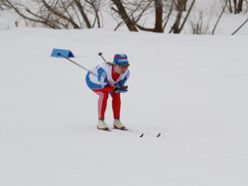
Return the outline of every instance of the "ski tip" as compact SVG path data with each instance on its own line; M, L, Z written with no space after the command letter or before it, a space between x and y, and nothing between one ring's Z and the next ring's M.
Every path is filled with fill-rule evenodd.
M143 132L140 136L141 139L144 135L144 134Z
M107 128L102 128L104 129L98 128L96 128L100 131L106 131L111 132L111 129Z
M119 128L113 127L112 129L124 131L130 131L126 128Z
M119 130L128 131L128 129L126 128L122 128Z
M156 136L156 137L160 137L161 135L161 133L158 133Z

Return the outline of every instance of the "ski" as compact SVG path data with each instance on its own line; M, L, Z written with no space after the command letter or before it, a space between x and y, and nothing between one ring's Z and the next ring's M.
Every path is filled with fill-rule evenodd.
M161 132L158 133L152 136L159 138L161 136ZM142 134L138 137L143 138L145 135L145 133L140 133Z
M108 128L104 129L96 128L100 131L102 131L111 132L112 130Z
M158 138L161 137L162 133L160 132L152 134L149 133L147 134L143 132L135 131L125 128L121 129L115 128L111 128L106 129L99 129L97 130L109 132L116 131L121 131L125 132L138 133L140 138L143 138L145 136L149 136Z
M146 135L144 134L146 133L137 131L130 130L126 128L122 129L119 129L113 128L113 130L125 131L135 133L139 133L139 137L142 138ZM159 138L162 134L161 132L153 134L149 134L146 136L151 136Z
M112 128L112 130L116 130L119 131L117 130L122 131L130 131L126 128L119 129L117 128Z

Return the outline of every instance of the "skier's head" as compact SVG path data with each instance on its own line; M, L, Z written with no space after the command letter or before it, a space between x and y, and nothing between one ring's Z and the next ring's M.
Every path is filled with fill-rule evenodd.
M115 67L114 66L115 72L117 72L119 74L123 74L127 71L129 64L128 59L126 54L115 54L114 58L113 63Z
M128 59L126 54L115 54L113 62L114 64L122 66L129 66L129 64Z

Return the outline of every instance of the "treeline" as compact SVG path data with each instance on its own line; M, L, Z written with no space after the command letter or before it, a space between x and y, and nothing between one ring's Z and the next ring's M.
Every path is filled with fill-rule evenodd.
M12 9L28 23L30 23L34 26L41 26L56 29L80 29L101 28L104 24L104 14L110 14L116 22L115 30L124 25L131 31L136 32L143 31L163 33L166 29L169 33L181 33L197 0L34 0L30 1L16 0L0 0L0 9ZM237 14L247 10L247 1L241 0L220 0L223 6L223 11L228 11L231 13ZM198 27L192 32L198 34L199 29ZM217 26L215 23L215 30Z

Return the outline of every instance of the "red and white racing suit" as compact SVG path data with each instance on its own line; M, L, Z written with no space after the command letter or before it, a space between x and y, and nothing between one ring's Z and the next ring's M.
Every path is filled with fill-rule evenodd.
M106 108L107 106L107 102L109 95L112 97L112 103L113 115L114 119L120 119L121 99L120 92L113 92L114 90L114 86L123 86L129 77L129 70L128 70L123 74L119 74L115 73L112 65L107 64L103 64L97 66L87 73L86 77L86 81L89 88L92 90L99 96L98 101L98 117L99 119L104 120Z

